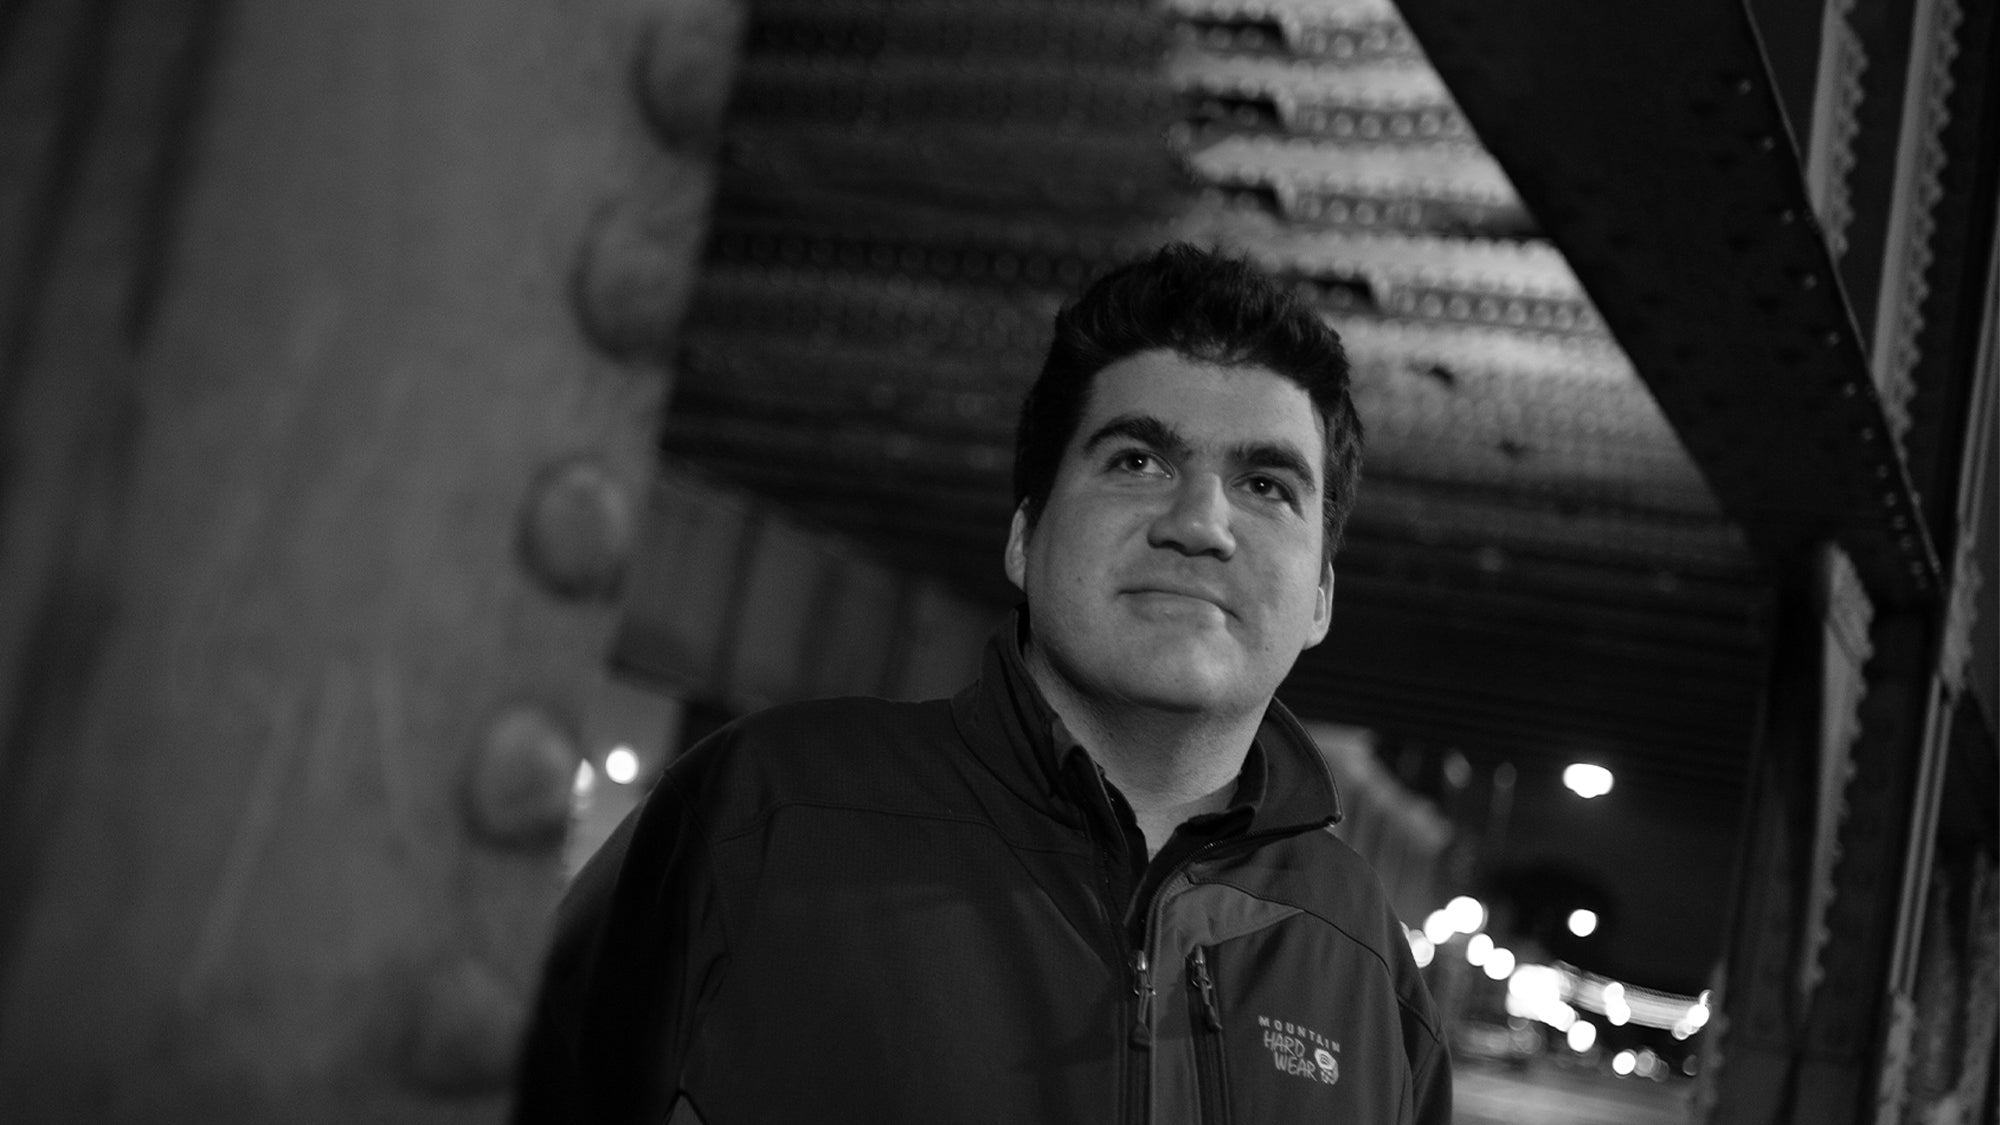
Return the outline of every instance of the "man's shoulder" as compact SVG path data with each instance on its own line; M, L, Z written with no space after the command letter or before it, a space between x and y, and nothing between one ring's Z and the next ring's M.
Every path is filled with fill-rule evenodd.
M729 723L698 743L669 769L668 778L685 799L730 821L790 803L858 805L907 800L947 783L960 741L946 700L910 702L856 697L787 703L763 710Z
M723 753L820 759L829 749L850 753L885 752L932 744L937 738L951 735L954 729L947 700L912 702L855 696L785 703L756 712L728 724L708 741L721 743Z
M1322 918L1372 946L1400 939L1400 926L1386 892L1372 866L1330 827L1298 834L1265 846L1248 858L1257 874L1247 876L1264 882L1261 893L1296 906Z
M1360 947L1366 949L1394 980L1397 994L1434 1038L1439 1034L1431 1003L1410 957L1407 934L1388 893L1370 863L1329 827L1280 841L1259 865L1265 869L1267 882L1260 890L1264 896L1289 904L1335 928Z

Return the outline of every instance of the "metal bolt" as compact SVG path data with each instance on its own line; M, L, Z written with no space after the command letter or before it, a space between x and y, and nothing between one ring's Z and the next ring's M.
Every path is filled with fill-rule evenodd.
M615 593L623 575L634 523L633 506L624 488L608 468L589 457L578 457L546 467L531 487L521 518L517 546L525 568L550 592L563 597L609 597Z
M527 1016L523 998L490 967L468 959L437 970L415 990L406 1031L404 1076L413 1086L443 1096L483 1095L505 1090L511 1075L516 1043Z
M581 756L575 737L555 715L539 707L519 704L496 716L486 729L466 790L467 809L472 825L490 842L505 846L539 845L559 841L568 826L575 772Z

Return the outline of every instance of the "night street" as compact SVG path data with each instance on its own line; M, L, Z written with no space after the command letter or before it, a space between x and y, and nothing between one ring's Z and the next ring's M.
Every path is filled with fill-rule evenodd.
M1525 1072L1461 1062L1455 1070L1455 1125L1685 1125L1690 1119L1685 1105L1694 1085L1686 1080L1659 1082L1563 1069L1539 1063Z

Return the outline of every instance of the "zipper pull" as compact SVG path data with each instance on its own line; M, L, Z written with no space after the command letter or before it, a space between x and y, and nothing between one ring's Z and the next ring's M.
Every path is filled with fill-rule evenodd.
M1144 950L1134 950L1130 956L1130 965L1133 981L1132 990L1137 1002L1136 1016L1132 1034L1133 1046L1149 1047L1151 1039L1150 1015L1154 992L1150 978L1150 968L1147 955Z
M1195 946L1189 955L1189 977L1191 986L1198 1000L1204 1022L1211 1031L1222 1031L1222 1026L1214 983L1210 975L1203 947Z

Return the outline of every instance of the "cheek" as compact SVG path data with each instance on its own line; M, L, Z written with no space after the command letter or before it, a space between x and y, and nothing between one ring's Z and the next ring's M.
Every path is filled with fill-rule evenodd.
M1310 569L1296 561L1269 575L1269 589L1273 590L1272 607L1282 617L1284 626L1288 629L1309 630L1319 597L1317 556Z
M1104 570L1111 563L1112 549L1108 521L1093 519L1088 511L1072 511L1059 523L1048 528L1049 534L1042 541L1039 561L1047 576L1062 585L1081 585L1090 574Z

